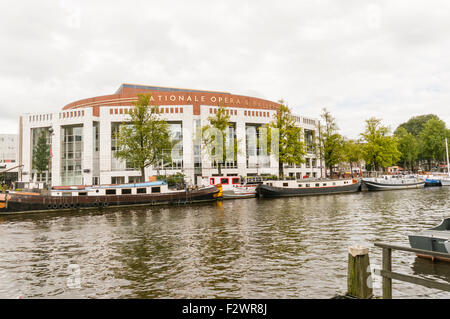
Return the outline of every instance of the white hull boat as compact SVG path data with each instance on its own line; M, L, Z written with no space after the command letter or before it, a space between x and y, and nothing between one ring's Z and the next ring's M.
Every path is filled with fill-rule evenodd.
M413 176L408 177L402 176L398 176L394 175L392 176L386 175L388 176L383 176L375 178L363 178L362 180L369 190L374 191L398 190L405 189L414 189L423 188L426 182Z

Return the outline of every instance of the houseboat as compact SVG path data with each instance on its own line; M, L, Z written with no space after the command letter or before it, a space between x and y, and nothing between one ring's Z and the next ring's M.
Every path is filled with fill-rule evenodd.
M346 193L350 193L359 191L361 187L361 182L356 179L341 179L339 180L311 180L303 181L291 180L269 181L265 181L257 187L258 194L262 197L281 197L294 196L317 195L331 194Z
M176 204L186 204L196 202L214 201L221 197L222 193L220 185L215 186L213 185L197 189L187 189L177 190L169 189L166 181L158 181L134 184L107 185L93 186L54 187L52 190L37 192L11 191L5 194L0 194L0 214L6 214L20 212L29 212L94 208L103 208L111 206L126 206L149 205Z

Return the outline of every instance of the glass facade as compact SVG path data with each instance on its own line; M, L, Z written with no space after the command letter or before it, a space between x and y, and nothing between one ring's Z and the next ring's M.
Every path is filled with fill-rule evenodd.
M247 168L251 168L270 167L270 160L268 154L262 154L262 149L260 145L261 140L260 139L260 129L264 126L260 124L246 124L246 156Z
M61 158L61 181L62 185L79 185L83 184L82 173L83 145L83 128L82 124L77 126L65 126L61 128L62 132L61 139L62 137Z
M171 135L171 139L174 144L174 149L167 149L163 151L164 153L172 156L172 162L167 162L161 161L152 168L157 170L161 170L182 169L183 167L183 143L182 122L168 122Z
M314 131L305 129L304 132L304 138L306 149L308 153L313 153L314 151Z

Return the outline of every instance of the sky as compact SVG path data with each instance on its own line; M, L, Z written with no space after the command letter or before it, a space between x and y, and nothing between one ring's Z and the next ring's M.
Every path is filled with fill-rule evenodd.
M316 118L326 109L335 117L341 133L349 138L357 138L364 129L366 118L377 117L393 130L412 116L435 113L450 126L450 2L437 0L432 2L411 0L381 1L341 0L261 1L169 1L134 0L96 1L25 1L7 2L2 0L2 17L0 21L0 133L17 133L19 115L34 112L57 112L68 103L81 99L114 93L121 83L127 83L222 91L276 101L283 99L296 114Z

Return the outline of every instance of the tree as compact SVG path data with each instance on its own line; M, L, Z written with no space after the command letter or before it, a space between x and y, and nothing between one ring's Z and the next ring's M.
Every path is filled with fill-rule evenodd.
M267 139L268 145L272 145L272 140L274 137L271 133L274 129L278 131L278 153L279 173L279 177L283 179L284 174L283 169L283 164L294 164L299 165L305 162L306 151L304 141L303 143L302 129L296 126L294 118L289 107L285 105L283 101L279 101L280 105L279 111L274 115L274 119L267 127L268 138Z
M39 137L33 152L33 161L32 165L34 170L36 170L38 174L42 174L44 171L48 171L49 165L50 154L49 151L49 145L48 145L46 136L45 131L42 131Z
M222 175L221 168L223 163L232 157L233 162L237 160L237 141L233 136L229 136L230 130L233 126L230 122L230 116L225 107L221 106L217 109L217 113L213 116L208 117L209 124L202 127L202 141L207 152L207 156L216 163L218 170L218 174Z
M360 162L363 158L363 151L362 144L358 141L352 140L348 140L344 142L343 157L345 161L349 163L350 167L350 171L353 178L353 163L360 163Z
M381 167L387 167L392 165L400 159L401 154L398 149L398 139L394 136L389 136L390 131L388 127L382 125L381 120L373 117L366 121L366 127L365 132L361 133L362 138L366 143L363 149L363 155L367 166L371 167L372 170L377 170Z
M420 132L419 137L421 151L423 158L427 160L429 166L429 170L431 170L431 160L439 161L444 159L445 155L445 138L447 135L447 131L445 123L441 120L433 118L426 122L422 131Z
M324 161L325 167L325 175L329 167L330 170L330 177L334 176L333 175L333 167L342 161L344 155L343 151L344 145L344 138L338 132L338 128L335 119L331 114L331 113L324 108L321 116L324 121L325 126L320 126L319 151L321 153L321 157Z
M405 129L415 137L417 138L422 130L423 130L425 125L430 119L434 119L439 120L439 116L432 114L426 114L428 115L423 115L417 116L410 118L407 122L400 124L396 131L401 127Z
M406 168L408 162L409 164L409 168L412 170L414 166L414 162L418 159L419 151L419 143L417 139L403 127L398 127L394 134L398 140L398 149L401 154L400 159L403 164L403 167Z
M172 149L172 145L171 136L168 123L160 118L158 106L148 106L152 94L138 94L138 101L133 102L134 108L130 112L130 121L122 124L117 137L117 149L115 156L119 159L125 160L131 166L140 169L143 181L145 181L145 168L155 164L162 160L167 161L171 161L171 155L164 152L163 150Z

